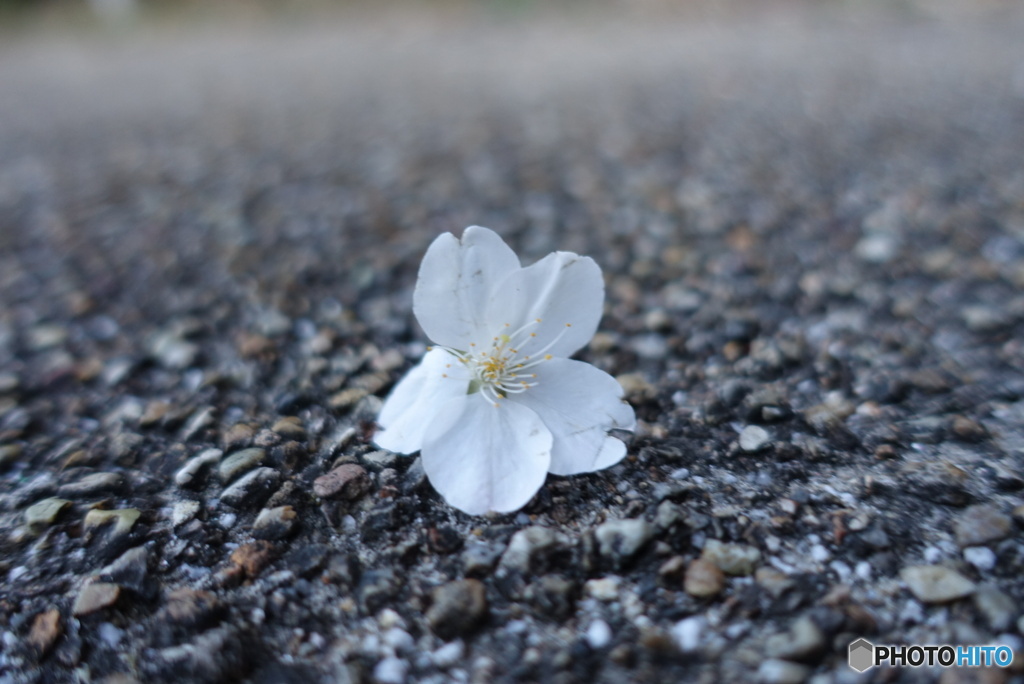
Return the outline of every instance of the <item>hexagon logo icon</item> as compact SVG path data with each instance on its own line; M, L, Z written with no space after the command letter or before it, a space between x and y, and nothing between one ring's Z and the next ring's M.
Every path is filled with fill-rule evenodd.
M865 639L861 638L849 644L848 651L848 662L850 667L861 674L874 665L874 646Z

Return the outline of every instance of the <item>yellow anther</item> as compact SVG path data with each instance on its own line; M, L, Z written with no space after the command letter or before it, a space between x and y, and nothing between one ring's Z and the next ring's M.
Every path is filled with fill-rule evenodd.
M542 320L541 318L537 318L536 317L535 322L540 323L542 322Z
M532 337L536 337L536 333L530 333L531 338Z
M565 323L566 327L572 327L572 324L570 323Z
M446 374L442 374L443 379L444 378L446 378L449 376Z
M546 360L550 360L554 357L550 354L546 354L544 358Z

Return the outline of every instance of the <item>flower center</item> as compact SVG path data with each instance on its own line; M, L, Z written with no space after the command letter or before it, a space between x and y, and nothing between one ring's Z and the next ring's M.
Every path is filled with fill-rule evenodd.
M478 393L486 400L498 406L499 400L507 398L511 394L519 394L537 384L537 374L531 369L554 357L546 352L561 339L571 324L567 322L560 333L541 349L526 355L524 348L535 344L536 334L533 330L543 319L534 319L511 333L504 332L494 337L486 349L478 349L476 343L471 343L468 352L445 347L440 347L454 356L470 370L472 378L467 389L468 394ZM504 327L507 331L511 326L507 322Z

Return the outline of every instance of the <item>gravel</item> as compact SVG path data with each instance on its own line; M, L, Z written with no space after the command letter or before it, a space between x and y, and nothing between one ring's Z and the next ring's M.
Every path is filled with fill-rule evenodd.
M0 682L571 682L674 681L853 682L845 650L859 636L876 643L1020 643L1024 628L1024 222L1023 11L1014 4L950 2L892 6L716 4L701 11L638 2L572 12L486 2L473 11L415 9L182 26L149 25L7 33L0 43L0 497ZM606 313L597 338L578 356L617 377L639 418L624 462L594 474L553 477L520 513L471 517L447 506L427 482L420 459L383 452L371 443L382 398L426 350L410 307L419 259L436 234L476 223L498 230L528 263L556 249L592 255L606 274ZM935 671L899 669L878 676L912 682L935 680Z

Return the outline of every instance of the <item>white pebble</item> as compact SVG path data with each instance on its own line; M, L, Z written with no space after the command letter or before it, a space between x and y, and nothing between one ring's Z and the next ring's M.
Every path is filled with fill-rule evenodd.
M97 631L100 638L108 647L115 648L119 645L123 635L123 631L111 623L107 622L103 622L98 625Z
M588 644L594 649L602 649L610 643L612 637L612 633L608 624L602 620L596 620L591 623L586 632L585 637Z
M685 653L693 652L697 650L701 642L702 633L705 631L707 624L706 619L701 616L694 616L680 621L673 626L670 631L672 637L681 651Z
M604 601L611 601L617 599L621 580L619 577L611 576L606 578L592 579L587 581L584 586L584 593L596 599Z
M817 562L822 563L828 560L831 556L831 555L827 548L822 545L818 544L811 547L811 558Z
M983 546L966 547L963 551L963 557L969 563L980 570L990 570L995 567L997 560L996 554L990 548Z
M873 572L871 564L867 561L860 561L855 568L855 572L858 577L866 581L870 581L872 578Z
M439 668L444 669L450 668L463 660L465 652L465 647L462 640L457 639L438 648L432 654L433 663Z
M399 653L411 650L415 644L413 637L402 629L396 627L388 630L384 635L384 643Z
M394 657L388 657L378 662L374 669L373 674L376 681L382 684L404 684L406 677L408 666L404 660Z

